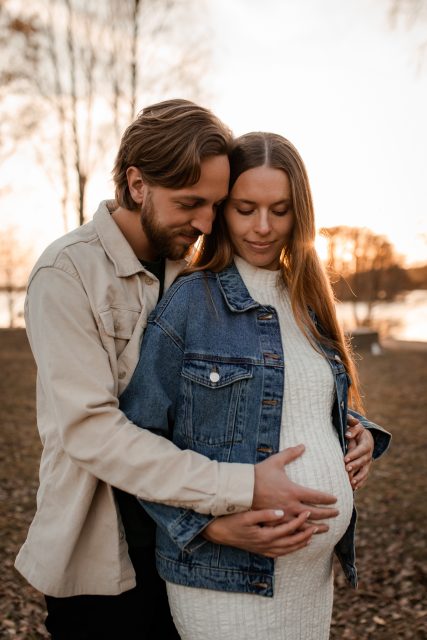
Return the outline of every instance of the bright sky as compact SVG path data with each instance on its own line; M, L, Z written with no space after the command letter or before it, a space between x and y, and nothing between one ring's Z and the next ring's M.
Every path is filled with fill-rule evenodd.
M212 108L239 134L252 130L271 130L282 134L295 144L305 160L313 189L318 227L339 225L366 226L389 237L399 251L408 254L407 262L427 261L427 53L422 71L417 74L416 46L422 39L427 40L427 17L420 27L408 32L403 25L397 30L390 29L389 13L390 0L215 0L216 70L212 86Z
M205 83L211 95L209 106L238 134L253 130L271 130L288 137L298 148L306 162L313 189L318 227L339 225L366 226L389 237L399 252L407 254L407 263L427 262L427 53L422 71L417 73L416 44L427 37L427 19L410 32L401 25L396 31L390 28L389 16L390 0L206 0L211 10L204 18L212 21L213 64ZM2 185L9 185L10 192L1 194L0 225L12 223L22 228L24 236L37 254L47 243L63 232L58 201L52 193L47 197L47 189L53 189L44 173L34 167L34 153L25 146L16 158L2 167ZM112 189L108 173L94 181L88 193L88 213L95 209L99 200L111 196Z

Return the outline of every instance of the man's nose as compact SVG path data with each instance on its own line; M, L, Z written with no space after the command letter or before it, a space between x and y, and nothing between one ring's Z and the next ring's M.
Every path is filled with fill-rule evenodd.
M212 207L206 207L198 211L196 216L191 220L191 226L195 229L199 231L203 234L210 234L212 229L213 222L215 217L216 210Z

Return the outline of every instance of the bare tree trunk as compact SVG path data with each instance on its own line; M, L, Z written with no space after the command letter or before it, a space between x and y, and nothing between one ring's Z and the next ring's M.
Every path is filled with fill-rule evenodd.
M68 166L66 152L66 126L67 118L66 109L64 103L65 98L62 85L60 68L55 41L55 28L52 9L52 3L50 3L49 10L49 20L47 32L48 42L48 54L51 61L53 72L53 79L55 95L54 99L57 113L59 127L58 146L58 156L60 168L60 173L62 185L61 202L61 211L64 228L64 232L68 232L68 213L69 191L69 185Z
M84 199L85 187L87 178L82 171L82 166L80 142L78 124L78 104L77 87L76 64L76 55L74 39L73 21L73 11L70 0L64 0L68 11L67 44L70 66L70 87L71 109L71 126L74 157L74 168L77 176L78 196L78 217L79 225L84 224Z
M9 318L8 327L10 328L14 328L15 326L15 301L14 292L12 288L8 286L6 293L7 297L8 311Z
M120 117L121 85L121 69L118 68L117 61L119 58L119 47L117 46L119 14L116 10L116 6L114 2L110 2L111 41L110 39L111 47L108 64L108 72L111 79L111 98L112 124L117 145L120 139L121 126Z
M130 112L130 122L135 118L137 94L138 70L138 50L139 28L139 16L140 0L134 0L132 14L132 27L131 54L131 62L130 66L131 78Z
M360 327L362 323L358 314L357 306L358 304L357 300L352 300L352 305L354 324L355 322L356 327Z

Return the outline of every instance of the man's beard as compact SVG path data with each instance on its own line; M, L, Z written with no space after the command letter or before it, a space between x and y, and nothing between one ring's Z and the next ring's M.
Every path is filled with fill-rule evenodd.
M162 226L157 222L155 209L152 203L151 194L148 192L145 204L141 208L141 224L146 236L150 243L151 247L158 257L164 257L173 260L183 259L197 239L202 233L190 226L173 229ZM187 236L194 237L194 241L187 244L176 244L176 237L183 234Z

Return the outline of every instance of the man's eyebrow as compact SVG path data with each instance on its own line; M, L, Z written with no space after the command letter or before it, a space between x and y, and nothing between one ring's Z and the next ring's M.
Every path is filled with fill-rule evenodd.
M193 202L202 203L206 202L206 199L200 196L193 195L189 194L188 195L184 194L180 195L178 195L172 199L176 202L178 202L184 200Z
M190 202L193 204L203 204L207 202L207 199L200 196L188 194L189 195L184 194L180 196L175 196L173 199L174 202L180 202L185 201ZM217 201L215 203L216 207L222 204L228 199L228 194L226 194Z

